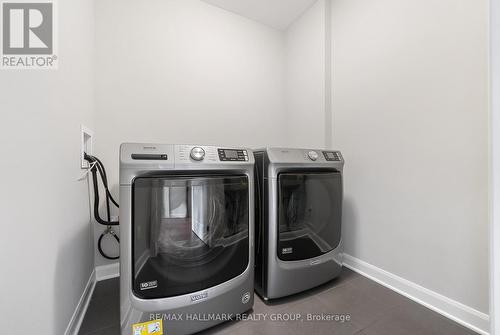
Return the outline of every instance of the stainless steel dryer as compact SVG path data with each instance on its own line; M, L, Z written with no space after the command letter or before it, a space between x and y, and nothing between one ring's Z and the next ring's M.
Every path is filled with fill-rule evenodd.
M134 324L162 318L164 334L190 334L207 328L226 320L229 316L249 310L253 306L254 274L253 248L254 228L254 158L250 149L207 146L151 144L122 144L120 152L120 220L121 226L120 299L121 329L122 335L130 335Z
M337 151L325 150L269 148L254 151L255 161L255 176L257 192L255 264L255 280L256 292L266 300L283 297L309 289L333 279L340 274L342 265L341 221L343 190L342 174L344 162L341 153Z

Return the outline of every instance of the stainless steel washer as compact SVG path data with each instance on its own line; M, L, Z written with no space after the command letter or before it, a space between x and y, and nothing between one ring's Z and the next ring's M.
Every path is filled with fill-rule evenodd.
M265 299L279 298L306 290L338 277L342 267L341 219L343 190L342 176L344 161L340 151L308 149L265 148L253 151L256 160L255 175L257 194L255 280L256 292Z
M253 307L254 273L254 159L251 149L192 145L139 144L122 144L120 154L120 218L121 226L120 299L121 329L122 335L132 334L132 325L154 319L163 319L164 334L191 334L215 325L236 314L245 312Z

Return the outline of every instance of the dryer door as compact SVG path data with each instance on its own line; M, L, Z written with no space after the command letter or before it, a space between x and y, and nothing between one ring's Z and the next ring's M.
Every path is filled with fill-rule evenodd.
M244 272L249 262L249 188L247 175L221 176L198 175L189 176L137 177L133 183L132 189L133 205L132 237L133 243L133 273L132 284L134 295L144 299L163 298L191 293L217 285L233 278Z
M278 175L278 221L279 229L277 254L280 260L293 261L309 259L322 255L334 249L339 245L341 236L342 179L341 173L336 171L320 172L283 172Z

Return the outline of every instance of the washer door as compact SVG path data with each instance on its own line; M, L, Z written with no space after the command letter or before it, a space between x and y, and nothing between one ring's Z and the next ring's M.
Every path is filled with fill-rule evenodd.
M277 254L280 259L286 261L295 261L313 258L329 252L339 245L341 237L342 178L340 172L333 171L329 172L305 172L283 172L278 175L278 221L279 229Z
M233 278L244 272L249 262L249 188L247 176L242 175L228 176L200 175L196 176L137 177L132 186L133 208L132 233L133 246L133 273L132 284L134 295L144 299L163 298L191 293L217 285Z

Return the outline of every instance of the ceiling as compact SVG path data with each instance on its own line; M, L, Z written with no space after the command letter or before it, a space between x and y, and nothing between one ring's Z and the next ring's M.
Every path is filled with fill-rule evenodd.
M280 30L284 30L304 12L318 0L201 0L213 5L246 17Z

